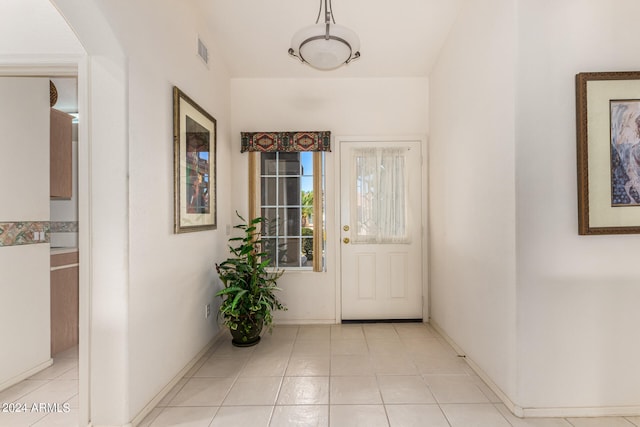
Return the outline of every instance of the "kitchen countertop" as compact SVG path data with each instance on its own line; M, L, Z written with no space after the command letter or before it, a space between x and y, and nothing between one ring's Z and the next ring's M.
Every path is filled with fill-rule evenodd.
M75 247L51 247L51 255L62 254L77 252L79 248Z

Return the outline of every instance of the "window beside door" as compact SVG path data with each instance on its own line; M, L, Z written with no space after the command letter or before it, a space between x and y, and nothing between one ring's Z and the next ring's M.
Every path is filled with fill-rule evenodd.
M263 248L270 260L269 266L277 268L320 271L324 271L324 161L324 154L320 152L263 152L250 154L258 157L255 161L256 165L251 168L252 198L255 204L253 214L265 218L262 233Z

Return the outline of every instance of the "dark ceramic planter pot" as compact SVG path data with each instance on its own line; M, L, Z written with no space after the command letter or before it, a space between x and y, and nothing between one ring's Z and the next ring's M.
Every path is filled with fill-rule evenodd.
M249 347L258 344L263 327L263 322L259 321L257 325L251 325L247 332L240 324L236 330L231 329L230 331L232 336L232 345L239 347Z

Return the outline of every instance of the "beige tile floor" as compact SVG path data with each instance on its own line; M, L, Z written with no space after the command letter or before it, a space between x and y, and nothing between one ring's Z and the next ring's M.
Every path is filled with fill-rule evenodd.
M229 336L223 336L142 422L143 427L187 426L192 427L287 427L291 426L374 427L379 426L466 427L640 427L640 417L518 419L514 417L481 380L439 335L428 325L411 323L356 325L276 326L272 335L265 334L258 345L250 348L233 348ZM53 366L11 388L0 393L0 402L67 402L71 409L66 413L0 413L0 427L77 427L77 348L56 356Z
M229 336L222 337L212 348L141 423L143 427L187 426L192 427L287 427L291 426L374 427L378 426L405 427L627 427L640 426L640 417L518 419L514 417L484 383L437 333L429 325L414 323L378 323L357 325L276 326L271 335L265 333L259 345L249 348L232 347Z
M75 347L55 355L53 365L12 387L0 392L0 427L51 427L55 426L64 427L76 427L78 423L78 348ZM8 412L10 408L3 404L18 403L18 406L13 406L12 412ZM50 404L50 406L40 406L40 404ZM13 411L17 408L23 412Z

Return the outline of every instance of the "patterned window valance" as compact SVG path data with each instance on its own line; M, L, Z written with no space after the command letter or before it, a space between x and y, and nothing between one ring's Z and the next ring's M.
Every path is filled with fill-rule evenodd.
M313 151L330 151L330 143L331 131L309 131L307 132L241 132L241 152L251 151L266 152L290 152Z

